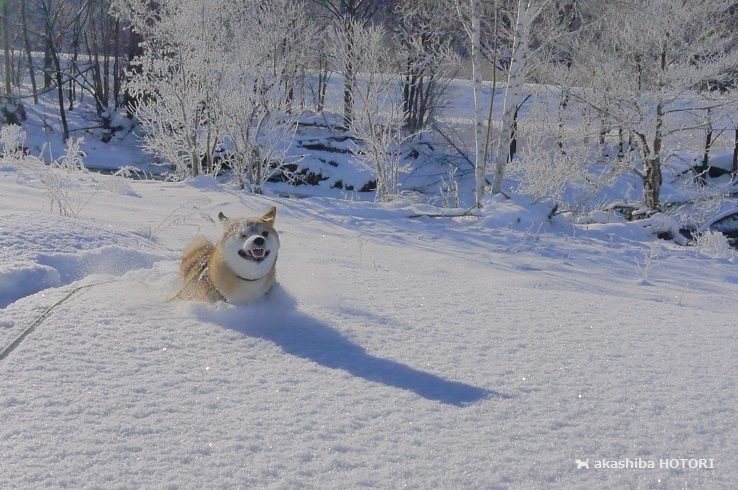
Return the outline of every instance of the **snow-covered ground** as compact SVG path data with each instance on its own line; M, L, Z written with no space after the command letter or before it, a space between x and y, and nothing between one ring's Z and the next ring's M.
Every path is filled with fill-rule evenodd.
M387 205L370 202L374 194L350 191L372 178L346 154L310 149L311 143L325 144L325 131L305 126L293 142L294 161L327 179L319 186L267 185L268 196L254 196L204 176L187 182L139 181L61 169L0 158L0 488L84 487L125 488L732 488L738 480L738 329L738 254L719 239L685 247L653 238L674 222L632 224L601 210L577 217L577 224L522 196L488 197L474 216L436 218L442 209L402 200ZM278 267L279 288L258 304L247 307L167 301L179 289L178 260L183 247L197 232L218 238L217 212L235 217L261 214L273 203L278 207L277 223L282 245ZM114 170L131 164L144 173L161 172L136 145L136 125L124 126L107 145L95 130L77 131L89 168ZM28 107L24 146L46 161L58 160L65 151L55 121L53 97ZM418 164L403 188L427 190L426 202L439 202L438 189L447 167ZM471 127L467 82L454 83L445 117L462 134ZM624 199L639 199L638 187L626 175L610 193ZM472 203L470 175L459 172L461 206ZM665 200L678 201L686 192L669 178L664 185ZM69 115L72 127L85 127L89 111L81 106ZM340 87L333 82L331 100L340 101ZM303 199L276 197L284 194L311 196Z
M321 197L294 199L248 195L204 177L181 183L134 181L88 173L65 175L65 195L77 217L63 217L49 210L50 190L36 175L2 163L0 175L0 350L76 287L84 286L56 307L0 363L0 488L402 488L731 488L738 480L738 275L733 255L656 240L637 225L599 215L593 224L572 224L520 199L489 198L480 216L459 218L409 218L428 209L408 204L378 204ZM277 224L282 244L278 266L280 287L259 304L247 307L167 301L179 288L178 257L186 242L198 232L216 238L220 231L212 218L221 210L234 217L261 214L273 203L278 207Z

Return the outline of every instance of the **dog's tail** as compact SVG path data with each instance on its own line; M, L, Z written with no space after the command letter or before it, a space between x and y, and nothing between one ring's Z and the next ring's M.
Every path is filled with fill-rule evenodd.
M185 249L183 253L182 261L180 267L180 276L186 279L192 275L194 271L201 267L208 259L214 249L214 245L210 240L200 235L195 237Z

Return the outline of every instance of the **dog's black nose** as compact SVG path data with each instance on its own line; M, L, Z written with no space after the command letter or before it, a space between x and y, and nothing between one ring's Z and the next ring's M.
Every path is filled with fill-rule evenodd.
M253 243L258 246L262 246L265 242L264 238L260 236L259 236L254 239Z

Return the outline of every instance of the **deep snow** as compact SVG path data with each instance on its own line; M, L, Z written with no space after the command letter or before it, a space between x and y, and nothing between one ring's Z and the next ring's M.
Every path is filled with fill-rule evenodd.
M68 181L68 197L85 204L75 219L50 213L48 190L36 179L5 163L0 170L0 349L45 310L75 287L93 284L62 303L0 363L0 488L82 487L103 488L680 488L729 488L738 481L737 372L738 276L734 259L654 239L642 227L605 217L587 225L546 219L548 209L518 199L489 198L481 216L447 219L407 218L428 209L404 203L372 204L327 198L291 199L252 196L204 178L182 183L145 181L122 183L114 177L84 173ZM278 205L277 225L282 244L278 266L279 288L257 305L242 307L165 301L178 289L178 256L187 241L199 231L216 239L219 227L211 218L221 210L232 216L261 214L272 204ZM606 463L653 462L655 469L601 468ZM710 469L688 467L700 459L709 460ZM589 460L590 469L578 469L576 460Z

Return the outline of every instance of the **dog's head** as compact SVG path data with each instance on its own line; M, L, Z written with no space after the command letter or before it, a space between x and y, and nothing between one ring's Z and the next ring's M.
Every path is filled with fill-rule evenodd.
M259 217L232 219L228 218L221 212L218 217L224 227L224 232L220 242L220 246L225 262L242 279L255 280L265 276L272 270L275 264L279 247L279 238L274 226L276 207L272 206L263 216Z

